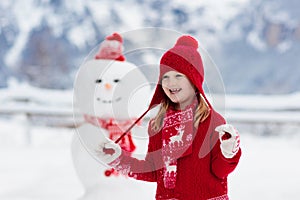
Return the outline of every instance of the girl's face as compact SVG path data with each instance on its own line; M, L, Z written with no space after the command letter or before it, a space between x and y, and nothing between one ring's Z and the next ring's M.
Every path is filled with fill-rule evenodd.
M170 71L165 73L162 77L162 87L165 93L170 99L172 102L177 103L180 109L184 109L186 106L191 104L196 96L195 93L195 88L193 85L185 75L176 71Z

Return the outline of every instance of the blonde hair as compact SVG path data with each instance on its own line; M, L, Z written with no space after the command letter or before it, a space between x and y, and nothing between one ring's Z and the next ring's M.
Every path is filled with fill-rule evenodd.
M197 97L199 103L196 108L195 111L194 117L194 121L193 123L195 128L198 128L199 123L204 121L209 115L210 111L210 109L207 103L200 93ZM163 125L163 122L165 115L166 112L172 103L168 98L161 103L160 108L157 114L152 121L151 126L152 130L153 130L156 132L160 131Z

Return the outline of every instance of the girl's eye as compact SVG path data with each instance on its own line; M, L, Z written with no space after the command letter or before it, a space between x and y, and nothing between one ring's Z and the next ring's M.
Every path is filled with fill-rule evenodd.
M170 77L168 76L163 76L162 79L166 79Z
M100 79L98 79L94 82L97 83L101 83L103 81Z
M120 79L114 79L115 84L116 83L120 82Z
M176 74L176 76L177 78L182 77L184 76L181 74Z

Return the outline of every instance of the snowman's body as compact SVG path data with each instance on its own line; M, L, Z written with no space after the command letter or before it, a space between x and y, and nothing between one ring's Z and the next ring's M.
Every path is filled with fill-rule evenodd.
M75 119L78 126L76 133L73 138L71 149L75 169L80 181L84 188L84 194L80 199L91 200L99 199L104 200L119 199L121 191L123 199L154 199L154 186L151 184L142 183L122 175L114 176L116 174L105 174L111 170L97 159L96 154L98 141L103 137L108 137L115 141L141 114L147 107L147 103L146 99L149 99L151 90L146 78L140 70L133 63L108 60L92 60L88 61L80 68L74 88L74 97ZM147 130L146 126L137 126L127 135L120 141L120 146L127 151L132 152L137 155L144 155L147 149ZM139 135L140 140L134 137ZM146 196L139 196L144 193Z

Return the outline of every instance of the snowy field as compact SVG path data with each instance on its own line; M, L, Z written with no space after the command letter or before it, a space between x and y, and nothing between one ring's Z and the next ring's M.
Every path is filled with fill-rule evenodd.
M101 198L81 198L84 193L84 188L78 177L73 163L71 147L75 132L72 128L56 128L43 125L51 125L51 120L46 119L47 123L39 118L32 118L29 124L23 113L38 114L45 114L50 117L55 115L69 117L73 115L72 104L72 92L42 90L25 85L17 86L4 90L0 90L0 111L7 114L0 115L0 200L113 200L117 199L144 200L154 200L155 185L122 177L112 177L103 180L99 188L101 192ZM300 92L286 96L227 96L229 112L226 113L226 119L236 125L241 135L242 156L238 167L229 177L229 195L232 200L298 200L300 187L300 114L299 110ZM70 121L62 120L53 122L57 125L70 125ZM262 121L268 123L278 121L267 126L263 124L254 124ZM281 126L285 123L295 123L295 125L289 125Z
M76 175L72 161L70 147L74 131L72 129L40 127L36 126L30 128L31 138L31 144L28 146L24 127L19 120L6 120L0 118L0 200L76 200L80 198L83 193L83 188ZM300 130L294 127L294 133L290 133L285 134L284 130L280 135L274 136L263 136L255 134L246 133L241 130L241 146L243 150L243 154L239 165L232 175L229 176L229 194L232 200L245 200L262 199L283 200L281 199L294 200L299 199L298 191L300 190ZM153 199L154 193L153 188L145 192L146 185L142 182L134 181L139 183L133 187L132 181L118 178L114 178L115 183L115 187L106 187L104 182L103 189L117 195L119 199L124 199L122 193L126 191L135 195L131 199ZM103 196L103 200L110 200L111 198Z

